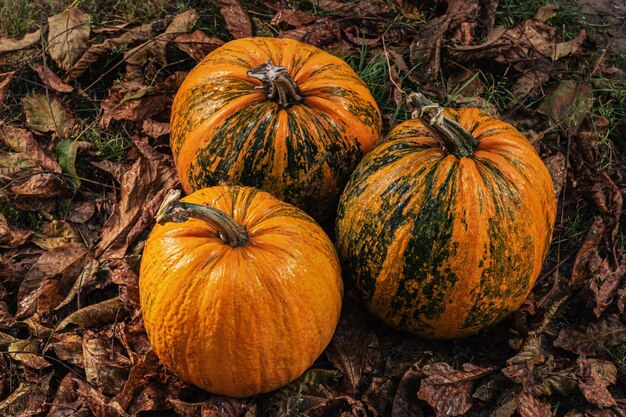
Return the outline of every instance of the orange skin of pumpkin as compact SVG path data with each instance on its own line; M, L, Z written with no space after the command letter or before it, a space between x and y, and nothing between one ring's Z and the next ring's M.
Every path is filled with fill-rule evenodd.
M548 171L528 140L509 124L486 115L473 108L457 110L446 109L446 115L456 120L478 140L478 147L471 156L460 158L443 148L419 120L409 120L397 126L379 146L364 158L355 171L342 196L337 226L337 244L340 257L370 311L391 326L431 339L449 339L471 335L502 320L521 305L539 275L550 245L556 212L553 183ZM440 202L451 207L423 214ZM363 253L385 254L379 260Z
M340 313L343 288L337 256L331 241L318 225L302 211L277 199L268 193L248 187L219 187L200 190L180 200L212 206L229 215L248 230L249 242L239 247L231 247L220 239L215 228L204 221L192 218L182 223L171 222L155 226L147 240L142 259L139 285L141 306L146 330L155 352L165 366L179 377L215 394L237 397L245 397L277 389L299 377L323 351L332 338Z
M314 47L291 39L263 38L242 38L230 42L212 52L189 73L176 95L172 108L171 125L171 146L182 187L187 194L201 188L225 183L252 186L268 191L279 198L304 210L318 220L334 217L338 198L352 171L363 155L370 151L380 140L380 112L366 85L343 60ZM295 82L302 98L301 102L283 108L268 98L260 80L248 76L247 71L269 61L274 65L283 66Z

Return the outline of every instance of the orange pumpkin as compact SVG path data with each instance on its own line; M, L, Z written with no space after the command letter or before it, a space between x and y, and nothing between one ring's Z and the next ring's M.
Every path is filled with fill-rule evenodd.
M218 187L198 190L176 203L177 197L167 199L160 220L147 239L141 263L139 289L145 327L155 352L165 366L178 376L212 393L237 397L249 396L273 390L299 377L323 351L331 339L340 314L343 289L336 252L329 238L308 214L265 193L250 187Z
M529 141L512 126L472 108L445 111L420 95L411 95L411 100L419 109L417 119L407 121L394 128L385 141L363 159L353 174L341 198L337 223L337 243L340 257L351 280L373 314L392 326L429 338L446 339L473 334L501 320L521 305L537 278L550 245L556 211L553 183L549 173Z
M181 183L186 193L205 187L223 183L253 186L270 192L279 198L304 210L317 219L334 218L338 198L356 163L378 143L381 119L378 107L365 84L344 61L315 47L290 39L262 38L244 38L229 42L211 53L191 71L181 86L174 100L171 117L171 146Z

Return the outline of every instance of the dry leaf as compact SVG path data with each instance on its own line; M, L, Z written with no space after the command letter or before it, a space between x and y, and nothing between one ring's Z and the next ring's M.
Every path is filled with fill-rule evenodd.
M115 49L125 49L136 44L147 40L151 37L155 23L150 23L131 29L127 31L119 37L107 39L100 44L92 45L67 72L67 79L74 79L79 77L99 59Z
M417 393L420 387L420 383L425 374L420 370L419 363L416 363L409 368L403 376L400 382L393 400L392 411L391 417L420 417L424 415L422 408L418 401Z
M52 222L47 223L40 229L34 232L32 242L41 248L47 250L59 247L71 242L80 242L80 237L78 234L70 224L64 221L53 220Z
M6 219L4 215L0 212L0 248L13 248L18 247L24 244L28 240L32 233L32 231L28 230L23 230L19 228L11 226ZM0 323L3 315L0 312ZM0 310L2 310L1 306Z
M120 200L112 216L107 220L102 231L102 239L97 248L97 256L102 259L123 257L128 247L136 237L153 223L153 218L167 192L177 184L176 174L167 161L163 160L158 161L139 158L123 176L121 182L122 191Z
M15 71L11 72L0 73L0 106L2 106L3 105L7 90L14 76L15 72Z
M569 135L574 134L582 122L588 115L593 104L593 93L591 84L587 82L578 82L570 80L564 80L559 83L557 87L551 90L543 99L536 110L548 116L552 124L559 126Z
M51 173L37 173L27 176L16 178L10 183L8 189L10 195L20 199L14 202L18 203L26 198L40 198L51 203L52 207L56 206L56 202L51 199L55 197L66 197L72 194L60 175ZM20 205L21 208L33 211L39 210L31 199L29 202L34 205L31 207Z
M10 395L0 402L0 415L15 417L30 417L39 415L47 410L46 401L50 387L50 382L54 376L54 372L52 372L39 378L34 383L23 381Z
M25 114L28 127L41 133L54 132L63 137L68 137L72 129L76 126L77 122L75 118L63 105L56 97L52 97L48 98L45 94L38 93L34 93L23 98L23 110Z
M123 386L123 389L115 396L114 400L121 405L123 409L128 409L137 390L147 385L150 378L156 373L156 369L159 365L159 361L156 355L152 350L146 354L141 356L138 361L131 369L128 377Z
M12 150L21 154L37 163L40 167L57 173L61 173L61 168L55 159L50 158L40 147L34 138L32 133L27 130L7 125L0 121L0 139Z
M534 17L534 18L538 20L545 21L544 22L557 15L556 10L558 10L560 6L557 4L549 4L541 7L539 9L536 13Z
M72 372L68 372L62 379L52 400L49 411L46 417L76 417L88 414L87 408L78 397L76 390L77 386L74 382L73 378L74 374Z
M28 48L36 44L40 41L42 31L43 30L39 29L32 33L27 34L19 40L8 38L0 38L0 55L6 53L11 52L18 51L22 49Z
M584 240L579 249L575 258L570 279L570 283L575 284L588 278L587 271L587 267L588 265L594 257L598 256L597 247L601 240L606 229L604 221L601 217L596 217L593 223L587 232Z
M319 47L335 39L335 24L329 17L325 17L319 19L311 25L306 26L286 31L281 33L281 37L293 39Z
M82 366L84 361L83 354L83 348L82 335L73 332L63 333L54 332L51 338L52 342L48 349L53 349L57 358L70 364L76 366Z
M158 122L152 119L145 119L142 125L142 132L152 138L157 139L170 133L170 123L164 123Z
M550 404L542 402L528 389L523 389L521 393L516 396L517 411L521 417L552 417L552 414Z
M83 352L85 376L90 385L106 395L114 395L122 391L125 382L129 373L128 369L131 364L130 360L119 353L110 351L113 344L99 335L92 332L87 332L83 338Z
M117 297L88 306L76 311L71 314L58 324L56 331L64 330L69 324L73 324L83 329L88 329L98 327L112 322L120 315L120 311L123 306L122 301Z
M567 174L566 158L561 152L557 152L557 153L544 160L544 162L552 178L554 185L554 195L557 200L565 183Z
M448 364L443 362L424 366L422 370L427 377L422 380L417 396L428 403L436 412L438 416L459 416L465 414L472 406L472 389L476 380L481 378L498 368L492 367L482 368L469 363L463 364L461 371L457 371Z
M350 304L346 304L332 340L326 350L326 355L331 363L345 375L350 383L350 388L354 395L363 375L372 372L373 368L381 359L378 339L375 333L367 327L364 319L365 313L361 308Z
M552 67L547 67L543 67L533 68L523 73L516 81L511 90L511 91L520 102L529 97L535 97L540 93L544 84L549 80Z
M49 67L45 66L45 67L37 64L33 64L33 68L35 69L43 83L47 86L56 91L62 93L68 93L73 91L75 89L73 87L63 82L60 77L53 72Z
M48 18L48 51L50 56L61 69L68 71L79 58L86 49L86 43L90 35L90 16L76 8L71 7L58 14Z
M218 47L224 44L224 41L217 38L207 36L205 33L200 30L196 30L190 34L182 34L177 36L173 41L178 48L189 55L190 57L199 62L209 53L216 49Z
M9 356L13 359L20 362L26 366L35 369L43 369L52 365L40 355L37 354L39 350L39 342L34 339L30 340L18 340L10 344L8 348Z
M554 346L565 349L580 355L589 356L593 356L605 354L607 349L610 349L620 344L626 343L626 327L620 320L618 315L613 314L598 322L589 324L585 330L580 329L568 328L561 330L557 338L554 342Z
M218 0L221 15L224 17L228 29L235 39L249 37L253 36L252 24L250 18L243 8L239 0Z
M541 336L534 334L529 334L517 354L506 361L507 367L502 369L502 373L508 377L518 382L522 382L522 378L525 371L528 369L532 370L536 364L543 363L545 359L541 351Z
M315 22L317 18L311 14L303 11L291 8L281 8L271 20L269 23L280 28L282 24L285 24L296 28L313 23Z
M20 286L17 297L18 303L16 318L23 319L30 316L36 312L42 313L50 311L65 297L65 293L71 286L83 267L88 251L84 245L77 243L70 243L45 252L30 269L26 274Z
M87 383L79 379L74 378L74 383L78 385L77 393L78 393L82 401L87 404L92 414L96 417L131 417L128 413L127 414L117 402L112 401L97 390L92 387Z
M73 200L68 211L67 216L67 220L73 223L80 224L87 222L95 213L96 208L92 202L88 201L77 201Z
M617 405L615 400L607 388L607 384L586 358L580 356L577 361L578 368L576 374L579 379L578 385L580 390L588 401L593 404L600 407L612 407Z

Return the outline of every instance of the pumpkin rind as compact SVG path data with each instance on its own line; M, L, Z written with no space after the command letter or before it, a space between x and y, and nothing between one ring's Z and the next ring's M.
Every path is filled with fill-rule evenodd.
M340 200L337 227L337 243L340 257L356 288L373 314L392 326L429 338L445 339L471 335L501 320L521 305L537 278L550 245L556 209L552 180L545 166L526 138L510 125L473 109L449 110L445 114L455 119L477 139L479 145L472 155L460 158L445 151L419 120L409 120L396 127L379 147L366 156L355 170Z
M242 246L232 247L221 240L215 227L199 219L155 226L146 243L141 264L139 285L141 306L146 330L155 352L165 366L178 376L212 393L237 397L243 397L273 390L299 377L323 351L331 339L339 318L343 288L337 256L331 241L317 224L302 211L268 194L249 187L213 187L196 192L180 200L189 203L205 204L221 210L246 228L249 241Z
M257 187L303 209L316 218L333 217L339 195L356 164L379 141L380 111L365 84L344 61L315 47L290 39L258 38L244 38L229 42L211 53L191 71L181 86L173 103L171 121L171 145L182 186L186 193L223 182ZM285 107L267 98L259 80L248 76L246 72L268 61L275 65L285 67L296 84L302 97L301 101Z

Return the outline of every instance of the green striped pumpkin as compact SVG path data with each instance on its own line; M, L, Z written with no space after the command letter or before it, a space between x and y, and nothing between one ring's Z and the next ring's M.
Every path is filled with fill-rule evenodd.
M344 61L315 47L290 39L260 38L244 38L229 42L211 53L190 72L178 91L173 104L171 119L171 146L177 170L185 192L190 193L201 188L224 183L253 186L270 192L281 199L297 206L319 220L334 218L340 193L360 159L379 142L381 118L378 107L365 84Z
M446 339L471 335L501 320L518 308L530 291L539 274L550 244L556 209L552 180L545 166L527 139L509 124L486 115L473 108L458 110L445 109L445 116L420 94L410 98L433 118L433 125L419 119L409 120L396 127L383 142L363 159L354 172L341 197L336 228L339 254L350 279L372 313L391 326L429 338Z

